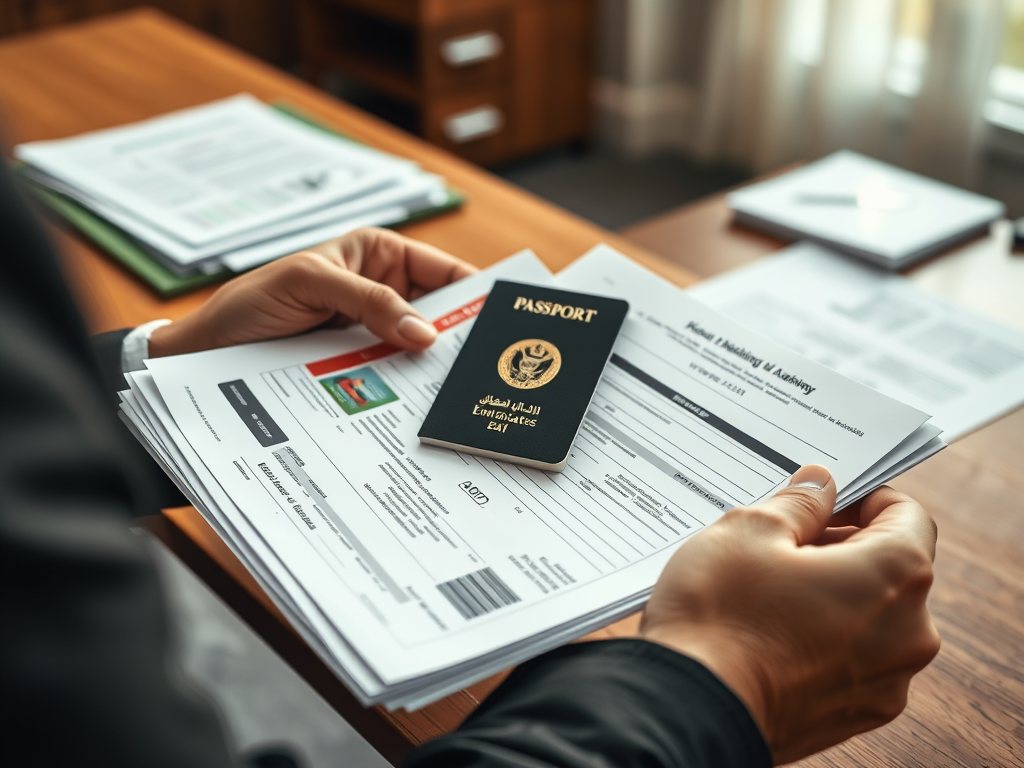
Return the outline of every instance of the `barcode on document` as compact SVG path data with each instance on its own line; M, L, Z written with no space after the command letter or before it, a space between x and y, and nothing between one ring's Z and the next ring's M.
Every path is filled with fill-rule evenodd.
M490 567L436 585L439 590L465 619L475 618L520 601L522 599L512 591Z

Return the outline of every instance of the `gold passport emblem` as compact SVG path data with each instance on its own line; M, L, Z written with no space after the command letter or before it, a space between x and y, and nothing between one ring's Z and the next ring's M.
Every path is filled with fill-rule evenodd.
M525 339L509 346L501 355L498 362L498 371L503 381L511 386L522 389L534 389L543 386L555 378L561 367L561 353L552 343L538 339Z

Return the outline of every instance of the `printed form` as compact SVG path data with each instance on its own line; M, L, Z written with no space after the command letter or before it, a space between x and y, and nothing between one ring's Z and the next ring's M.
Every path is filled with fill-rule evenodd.
M947 441L955 440L1024 403L1024 334L917 289L908 279L860 263L813 244L801 243L746 267L694 286L687 293L816 361L866 385L930 413Z
M288 570L275 599L315 606L319 620L345 640L335 653L355 656L386 687L462 665L468 671L484 655L519 644L525 658L638 608L679 543L735 507L772 494L802 463L823 463L831 469L840 489L850 485L920 428L928 415L861 386L760 336L679 291L602 245L557 277L560 288L625 297L633 307L564 472L550 473L421 445L415 434L496 278L550 284L548 272L532 254L523 254L417 301L417 308L441 333L426 353L402 353L358 328L147 362L150 372L136 377L127 411L139 429L160 433L170 455L201 458L208 495L217 497L233 534L260 538L251 544ZM141 399L159 400L159 410L143 408ZM364 699L374 699L372 683L364 683ZM173 429L155 424L173 419Z

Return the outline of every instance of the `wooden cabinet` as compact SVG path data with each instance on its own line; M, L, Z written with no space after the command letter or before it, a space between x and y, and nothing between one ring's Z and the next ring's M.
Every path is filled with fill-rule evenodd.
M143 6L155 7L191 25L218 37L233 45L279 66L288 67L297 62L297 14L293 0L0 0L0 36L23 33L87 19Z
M477 163L493 165L561 144L586 140L589 131L591 63L594 28L592 0L301 0L300 50L308 78L318 83L330 69L416 108L419 130L425 138Z
M491 166L559 145L585 141L589 133L592 44L594 37L593 0L0 0L0 36L32 31L149 4L281 67L291 67L301 60L307 77L318 84L330 69L411 107L419 134L471 161Z

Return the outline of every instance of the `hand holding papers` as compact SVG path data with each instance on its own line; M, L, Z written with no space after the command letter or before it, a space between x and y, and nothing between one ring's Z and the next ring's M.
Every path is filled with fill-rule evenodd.
M666 566L643 613L642 636L700 661L741 698L757 722L776 764L788 764L895 718L906 705L911 678L937 655L941 641L926 604L936 542L932 520L919 504L892 489L882 489L844 522L856 523L855 531L831 526L835 489L825 468L809 464L794 474L791 485L752 508L731 514L679 549Z
M436 338L436 330L418 315L408 300L437 289L476 272L474 267L436 248L385 229L360 229L298 254L294 254L231 281L192 313L152 332L149 348L155 358L290 336L325 325L351 324L351 318L360 318L370 331L380 338L403 349L419 349L429 346Z
M885 397L756 334L661 281L603 246L554 279L530 253L523 254L416 301L416 308L439 332L438 341L424 353L403 353L358 328L151 361L147 372L132 375L121 406L130 426L214 526L311 645L364 702L416 707L625 615L644 603L664 564L682 541L717 520L725 510L770 496L803 463L827 464L846 500L876 485L897 460L907 461L932 439L926 414ZM563 473L559 475L421 445L415 434L496 278L626 298L633 306Z

